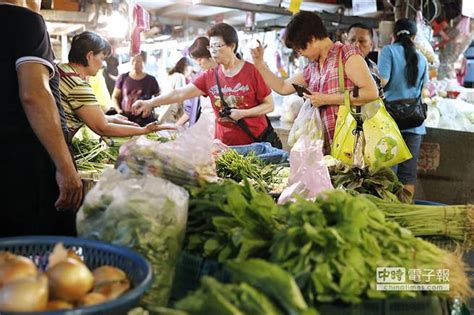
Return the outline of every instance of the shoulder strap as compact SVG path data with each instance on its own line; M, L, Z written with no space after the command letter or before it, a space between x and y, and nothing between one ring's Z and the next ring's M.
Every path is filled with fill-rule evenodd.
M259 143L259 139L255 137L255 135L251 132L249 128L245 122L244 119L241 119L234 122L252 139L252 140ZM215 76L220 98L221 99L221 103L224 108L229 108L229 106L226 102L224 98L222 90L220 85L218 73L219 67L218 65L215 69Z
M346 91L344 75L344 67L342 57L342 46L339 50L339 54L338 59L339 59L338 68L338 76L340 91L344 95L345 99L345 103L348 103L349 105L350 112L352 113L357 123L357 127L360 128L362 127L362 122L360 118L361 108L360 106L355 106L355 113L353 111L351 108L350 104L350 100L349 91ZM354 114L358 115L354 116Z
M224 108L228 108L229 107L225 100L220 84L218 73L219 69L219 67L218 65L215 69L215 76L216 82L218 89L219 95L221 100L221 104L222 104Z

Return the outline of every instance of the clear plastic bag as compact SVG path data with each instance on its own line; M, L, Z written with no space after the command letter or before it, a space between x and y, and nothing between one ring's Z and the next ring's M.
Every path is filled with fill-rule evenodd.
M435 68L439 67L440 62L438 56L435 52L433 47L430 41L432 37L433 32L431 27L426 24L421 14L421 11L417 11L417 16L416 20L417 24L417 33L415 39L415 45L418 50L424 55L427 60L430 67Z
M313 107L310 100L306 100L300 110L290 130L288 138L288 143L290 147L294 145L302 135L306 135L312 139L321 139L322 137L321 120L318 108Z
M123 174L115 170L107 170L96 185L87 195L77 217L78 233L80 237L103 241L131 248L143 255L151 263L154 274L154 283L143 299L144 304L152 306L163 306L167 305L171 290L176 262L180 253L186 226L189 195L186 190L166 180L149 175L141 176L134 176Z
M217 181L216 169L214 159L212 155L214 139L214 122L211 117L203 116L196 124L186 130L175 140L164 143L157 142L149 140L144 137L139 137L130 141L122 146L116 164L116 168L125 173L138 174L152 174L152 175L165 178L179 185L184 185L188 184L197 185L207 182L212 182Z

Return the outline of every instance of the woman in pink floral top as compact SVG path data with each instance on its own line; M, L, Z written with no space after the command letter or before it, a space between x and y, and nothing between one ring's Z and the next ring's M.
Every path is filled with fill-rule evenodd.
M329 154L333 138L339 105L344 102L344 95L340 91L338 76L338 70L339 54L341 53L344 69L344 77L346 89L351 90L351 105L360 105L370 102L378 97L377 87L371 75L364 59L356 47L352 45L344 45L339 42L333 42L328 36L327 31L318 15L314 13L303 11L293 16L286 28L285 39L286 46L293 49L301 55L308 58L310 62L303 70L286 79L281 78L274 74L265 64L263 60L264 47L260 46L252 50L253 60L256 67L262 75L266 83L276 92L282 95L286 95L296 92L292 84L298 84L308 88L313 94L304 94L304 98L311 100L312 105L319 108L323 122L324 148L324 154ZM356 98L352 93L354 86L359 87L359 93Z

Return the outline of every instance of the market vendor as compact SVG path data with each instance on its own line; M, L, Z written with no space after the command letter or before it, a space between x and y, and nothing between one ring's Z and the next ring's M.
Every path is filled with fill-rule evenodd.
M160 125L156 122L150 123L143 127L126 119L122 115L106 116L102 110L94 94L90 85L86 80L87 76L95 76L101 67L105 59L110 53L111 49L109 44L104 38L97 34L89 31L86 31L73 37L68 58L70 63L63 63L58 65L58 69L61 77L59 86L61 97L61 103L64 109L67 121L67 126L72 136L83 126L87 125L89 128L100 136L115 137L142 135L156 131L171 128L168 126Z
M216 119L216 137L228 145L242 145L257 142L254 138L260 138L263 142L262 136L269 126L266 114L274 110L273 101L270 90L257 70L251 63L241 60L236 54L238 46L238 36L236 30L231 25L220 23L209 29L208 34L210 43L209 48L212 57L219 66L204 72L184 87L146 101L138 100L133 106L135 112L146 116L156 106L174 103L181 103L187 99L206 95L210 97ZM247 132L237 123L241 120L248 127ZM221 91L224 99L221 98L216 78L218 78Z
M39 12L41 1L8 1L0 0L0 26L5 30L0 61L0 87L2 98L0 109L0 145L2 149L0 156L0 172L4 183L0 193L2 205L0 212L0 237L28 235L76 235L75 222L75 213L81 204L82 196L82 183L76 170L66 142L67 129L63 111L59 103L58 77L54 62L54 54L45 23Z
M339 42L334 42L329 38L328 33L321 19L316 13L301 11L292 17L286 28L285 37L285 43L287 47L292 48L301 55L308 58L310 62L305 68L287 79L280 78L268 68L263 59L264 49L261 44L251 51L254 64L263 77L266 83L276 92L282 95L294 94L295 90L292 84L297 84L310 89L311 94L304 94L304 99L310 99L313 106L319 108L323 124L324 146L323 154L330 154L335 128L339 105L344 103L344 94L340 92L338 73L339 55L341 54L344 67L344 74L345 88L351 91L350 99L352 105L362 105L376 99L378 95L376 84L372 78L366 63L363 57L355 46L349 44L345 45ZM356 85L359 89L358 97L351 92Z

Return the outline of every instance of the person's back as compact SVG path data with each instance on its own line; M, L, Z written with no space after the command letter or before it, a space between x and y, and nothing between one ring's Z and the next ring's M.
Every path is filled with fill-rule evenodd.
M427 79L427 74L426 70L427 66L426 60L421 53L417 52L418 60L418 75L416 79L416 83L413 87L408 83L407 70L407 62L406 60L403 46L399 43L394 43L394 44L383 47L379 59L379 70L382 76L383 77L388 78L388 83L384 88L385 100L389 102L394 100L414 98L420 96L423 85Z

